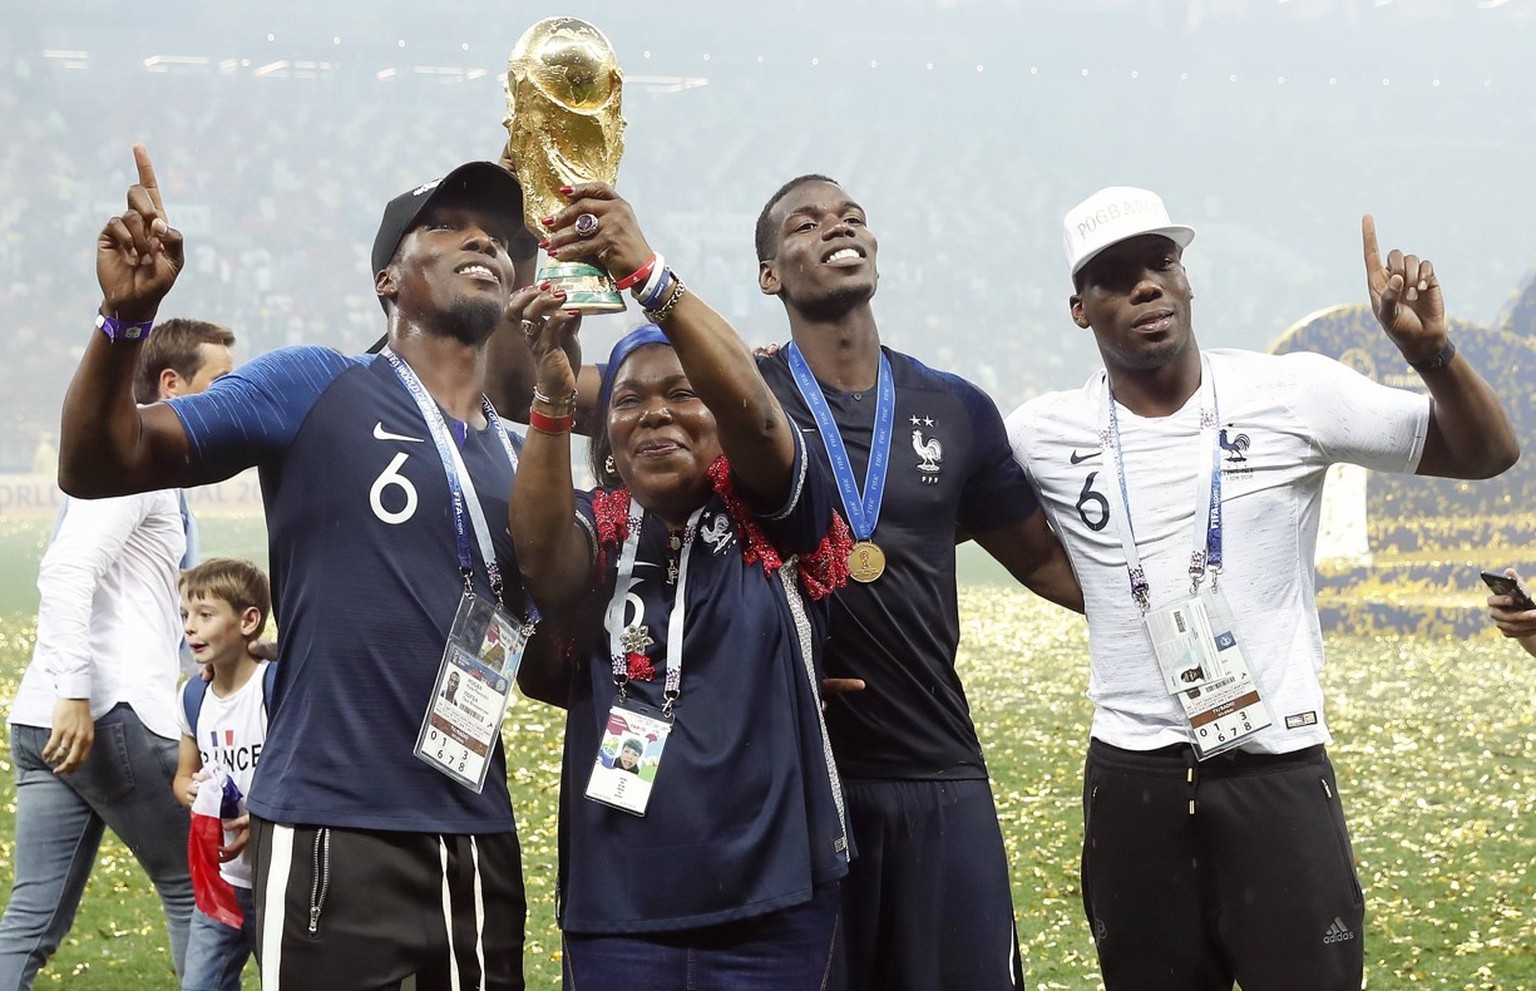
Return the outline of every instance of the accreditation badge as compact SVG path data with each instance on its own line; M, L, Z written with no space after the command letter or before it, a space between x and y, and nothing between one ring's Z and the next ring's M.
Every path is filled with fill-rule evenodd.
M1238 746L1271 724L1271 717L1252 676L1230 607L1220 592L1206 591L1147 612L1143 619L1168 692L1178 698L1186 716L1196 756L1202 760Z
M652 792L666 742L672 728L672 720L660 711L631 699L620 696L612 704L585 793L589 799L638 816L644 816Z
M467 594L462 599L442 655L431 698L419 731L415 755L456 781L478 793L482 791L503 718L511 697L513 681L533 626L516 622L502 607L480 596Z

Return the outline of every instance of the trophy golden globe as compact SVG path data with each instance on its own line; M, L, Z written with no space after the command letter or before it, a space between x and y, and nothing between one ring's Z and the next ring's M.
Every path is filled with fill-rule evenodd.
M572 17L549 17L534 24L516 43L509 56L505 88L509 145L523 193L526 226L541 241L548 233L540 222L568 205L559 188L593 181L615 185L623 144L624 120L621 113L622 74L609 40L591 23ZM566 307L585 313L622 312L626 304L606 271L587 263L550 260L537 277L566 292ZM576 232L587 237L597 229L597 217L584 213L575 223Z

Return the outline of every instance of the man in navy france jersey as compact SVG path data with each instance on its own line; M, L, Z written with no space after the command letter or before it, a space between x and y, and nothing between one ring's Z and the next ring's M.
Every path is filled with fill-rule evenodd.
M1393 249L1383 265L1371 217L1363 218L1362 237L1370 300L1377 318L1429 395L1382 386L1320 354L1201 350L1192 329L1191 289L1181 260L1195 230L1171 222L1161 198L1146 190L1114 186L1070 210L1064 227L1074 322L1094 335L1105 365L1081 389L1038 396L1008 417L1009 436L1069 553L1082 584L1090 630L1090 697L1095 704L1084 782L1083 898L1106 988L1145 991L1246 991L1359 991L1363 972L1364 906L1334 772L1323 747L1329 740L1318 676L1324 661L1312 573L1324 477L1330 463L1456 478L1483 478L1502 472L1519 456L1514 431L1498 399L1447 336L1440 286L1430 263Z
M766 206L756 228L763 291L783 299L797 346L846 450L854 492L843 494L841 505L860 542L849 562L856 578L833 599L824 691L844 693L828 702L828 728L848 795L849 821L858 853L843 884L843 926L848 939L837 984L853 989L1014 988L1022 985L1006 860L984 761L954 662L959 636L954 547L969 534L1037 594L1081 611L1081 591L1009 447L997 408L978 387L881 346L871 306L876 283L875 239L864 224L862 211L834 181L808 175L788 183ZM760 370L797 426L810 436L821 433L815 415L796 383L787 349L758 361ZM487 387L508 409L526 410L532 382L493 370ZM578 378L577 427L591 427L601 375L595 366L583 366ZM522 288L508 308L530 319L566 319L561 311ZM507 328L490 345L515 367L527 351L521 335ZM879 484L866 484L866 469L876 445L887 468ZM875 445L883 381L889 386L888 408ZM806 447L829 466L836 461L820 441ZM862 512L867 497L879 493L878 512Z
M980 388L881 345L871 302L877 286L876 243L863 211L838 182L811 174L791 181L769 198L756 227L760 288L783 301L794 341L760 363L760 369L796 425L817 441L809 445L837 477L846 516L859 541L849 561L855 579L834 598L825 667L832 687L856 688L830 698L827 716L833 747L848 793L849 816L858 854L844 883L847 983L850 989L1003 989L1023 986L1004 848L980 746L954 662L959 637L955 542L970 535L1034 592L1080 611L1078 583L1008 446L999 412Z
M418 988L521 988L525 901L501 744L494 740L484 790L475 792L416 755L417 734L439 691L439 662L462 599L498 599L516 617L526 610L506 527L484 522L505 519L516 459L511 439L483 396L484 347L532 253L521 225L521 191L512 175L492 163L468 163L389 202L374 245L375 288L387 315L390 351L353 359L319 347L284 348L257 358L193 401L134 408L129 387L140 327L150 320L183 266L182 236L170 227L148 155L135 147L140 182L128 191L128 210L105 226L97 246L102 315L65 400L60 482L71 495L97 496L214 481L254 464L262 477L280 643L271 737L249 795L262 977L268 988L392 987L413 976Z

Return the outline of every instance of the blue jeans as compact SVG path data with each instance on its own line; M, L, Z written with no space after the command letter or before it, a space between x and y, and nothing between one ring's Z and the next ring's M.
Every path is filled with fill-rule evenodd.
M181 986L182 991L240 991L243 967L256 950L256 921L254 895L251 888L232 886L244 918L242 928L231 927L195 909L193 913L186 952L186 963Z
M840 896L837 882L818 886L809 902L762 915L701 929L614 936L570 933L564 934L564 991L613 991L618 988L675 989L691 991L823 991L827 988L833 946L837 938Z
M130 848L156 887L165 911L176 972L181 974L194 898L186 860L189 813L173 797L171 786L177 762L178 742L151 734L128 705L119 705L95 721L95 743L85 765L69 776L56 775L40 755L50 734L47 728L11 726L11 753L16 775L15 872L11 898L0 921L0 991L24 991L70 929L106 826Z

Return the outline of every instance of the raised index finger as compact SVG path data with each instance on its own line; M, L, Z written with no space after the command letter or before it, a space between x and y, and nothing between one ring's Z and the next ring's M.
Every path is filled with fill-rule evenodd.
M156 212L161 220L168 220L152 163L150 159L146 148L141 144L134 144L133 151L140 184L149 195Z
M1367 212L1362 218L1362 235L1365 267L1369 278L1382 271L1379 248L1373 215Z

